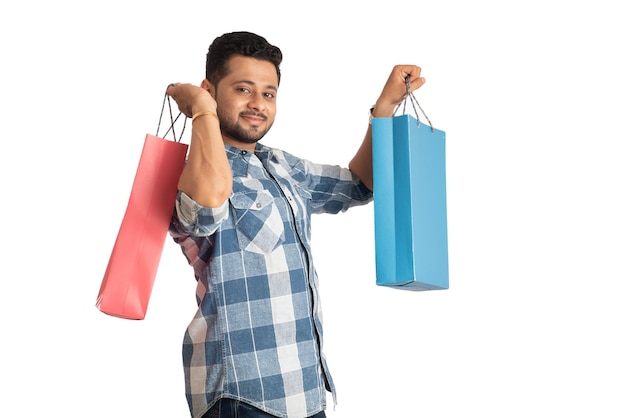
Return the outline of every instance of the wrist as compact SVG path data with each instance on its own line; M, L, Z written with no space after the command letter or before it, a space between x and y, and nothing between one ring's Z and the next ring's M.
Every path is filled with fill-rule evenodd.
M370 126L372 123L372 119L374 118L387 117L392 117L395 109L393 106L390 108L376 104L374 104L374 105L370 107L369 114L369 122Z
M205 103L197 103L191 106L191 113L192 115L200 112L204 112L206 111L210 112L217 113L215 106Z
M193 113L192 118L192 123L196 119L200 117L207 116L209 116L213 118L218 121L219 121L219 118L216 112L210 111L205 111L200 111Z
M212 97L208 92L203 90L203 94L201 94L193 100L190 107L192 112L192 115L201 112L209 111L210 112L217 113L216 109L217 105L215 101Z
M373 107L372 105L371 111L372 117L376 118L383 117L392 117L395 109L395 105L389 105L383 104L379 102L375 102L377 103Z

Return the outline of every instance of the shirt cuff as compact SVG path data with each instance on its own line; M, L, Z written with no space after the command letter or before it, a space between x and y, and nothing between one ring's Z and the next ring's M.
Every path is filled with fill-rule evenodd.
M228 218L229 199L225 200L221 206L216 208L211 208L202 206L195 201L185 193L181 191L176 203L176 208L178 216L182 224L198 233L212 233L222 221Z

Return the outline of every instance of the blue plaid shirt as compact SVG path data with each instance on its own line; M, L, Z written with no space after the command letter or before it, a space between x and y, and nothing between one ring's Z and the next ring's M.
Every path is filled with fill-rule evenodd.
M310 217L312 213L336 213L372 200L372 194L348 169L335 166L314 164L281 151L257 144L255 154L225 145L233 176L232 196L219 208L204 208L180 191L169 233L181 247L196 276L198 310L186 331L183 344L183 355L187 397L192 417L200 417L221 397L240 400L278 417L308 417L326 409L326 389L335 396L335 389L322 352L322 315L318 292L318 279L313 265L310 242Z

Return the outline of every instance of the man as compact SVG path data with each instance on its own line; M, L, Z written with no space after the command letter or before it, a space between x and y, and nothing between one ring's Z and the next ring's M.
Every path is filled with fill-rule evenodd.
M166 90L185 115L192 118L192 131L188 159L179 181L179 191L170 231L194 270L198 284L196 294L199 307L185 334L183 348L187 400L193 417L325 417L325 394L328 389L335 396L335 389L322 350L323 335L317 276L313 265L310 242L310 217L312 213L335 213L372 201L371 126L367 130L362 144L347 168L312 163L258 142L270 130L275 118L282 52L262 37L248 32L233 32L216 38L209 48L206 64L206 79L198 86L176 83ZM405 96L407 75L413 90L425 83L417 66L401 65L394 67L371 114L375 117L389 117Z

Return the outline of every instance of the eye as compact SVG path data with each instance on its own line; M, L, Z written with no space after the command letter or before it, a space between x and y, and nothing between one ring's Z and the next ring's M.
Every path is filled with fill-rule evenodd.
M270 92L266 92L265 94L264 92L264 97L268 98L269 99L274 99L276 97L275 93Z
M250 89L246 87L239 87L235 90L239 93L244 94L248 94L250 93Z

